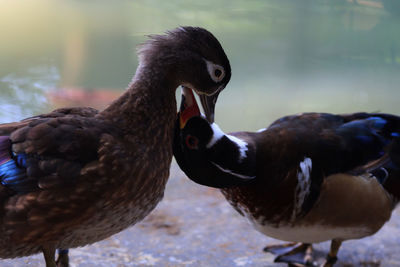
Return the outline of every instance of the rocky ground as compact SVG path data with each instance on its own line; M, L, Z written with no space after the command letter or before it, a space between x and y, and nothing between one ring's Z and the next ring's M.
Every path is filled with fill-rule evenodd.
M228 267L245 266L265 267L274 266L287 266L283 264L274 264L272 255L263 253L262 249L265 245L280 242L257 233L245 220L232 209L217 190L207 188L193 183L187 179L174 162L171 169L171 177L168 184L164 200L158 206L143 222L103 241L90 246L70 250L71 267L92 267L155 266L181 267L186 266ZM400 215L397 209L393 214L392 218L378 234L365 239L345 242L340 250L339 259L337 266L400 266ZM0 260L0 267L44 266L42 255L28 257L12 260ZM320 261L329 248L329 243L323 243L315 246L317 257Z

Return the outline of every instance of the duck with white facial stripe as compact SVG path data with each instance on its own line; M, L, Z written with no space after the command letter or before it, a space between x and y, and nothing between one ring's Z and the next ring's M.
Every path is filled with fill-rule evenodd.
M391 213L400 198L400 147L399 142L400 118L395 115L359 113L343 115L336 115L321 113L308 113L284 117L276 121L269 127L256 132L238 132L226 134L214 123L207 122L200 112L191 90L183 87L182 104L175 129L174 146L174 155L180 167L192 181L203 185L219 188L230 204L253 224L254 228L268 236L295 243L265 247L265 251L277 254L275 261L299 265L313 265L311 244L331 240L331 248L322 266L331 266L337 261L337 254L341 244L345 240L362 238L374 234L390 219Z
M217 170L227 177L227 181L220 177L220 178L214 181L217 182L211 185L218 188L226 182L239 184L252 179L256 176L251 174L254 167L252 159L254 153L249 153L255 148L244 139L239 136L229 135L225 134L216 123L210 124L205 120L198 107L196 101L192 92L189 88L183 87L182 92L181 115L179 121L183 132L187 129L192 129L190 125L194 125L196 135L184 134L184 144L191 152L196 150L196 153L189 153L186 155L188 159L191 158L196 161L204 158L207 153L207 159L213 170ZM187 119L190 119L188 125L185 124ZM202 184L200 179L195 181Z

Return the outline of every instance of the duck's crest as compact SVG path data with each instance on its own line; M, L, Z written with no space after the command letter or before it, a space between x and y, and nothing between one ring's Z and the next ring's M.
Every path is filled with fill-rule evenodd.
M155 34L147 35L148 39L143 43L139 45L137 50L139 57L139 61L142 61L146 55L152 54L154 52L159 50L159 48L164 47L171 46L171 44L178 46L183 43L190 43L195 46L201 44L196 44L201 41L197 39L199 33L206 34L215 41L218 42L213 35L206 30L202 28L198 27L185 26L181 26L172 30L165 32L165 34Z

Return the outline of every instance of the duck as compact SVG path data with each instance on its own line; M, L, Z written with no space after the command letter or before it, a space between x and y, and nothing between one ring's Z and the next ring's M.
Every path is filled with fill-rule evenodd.
M174 126L177 110L175 95L176 88L183 85L193 89L201 98L209 120L213 122L215 105L219 92L224 89L230 78L231 72L229 61L221 45L214 35L204 28L187 26L174 29L159 35L153 35L138 48L139 64L131 83L123 94L102 111L87 107L62 108L16 122L0 124L0 258L12 258L42 253L47 267L69 266L68 249L88 245L111 236L140 221L153 210L163 196L171 162ZM60 253L56 261L56 249Z
M286 116L277 120L267 127L256 132L240 132L224 133L216 123L210 123L201 113L191 88L183 88L181 105L175 125L174 144L173 150L176 161L187 177L198 184L219 189L229 203L238 213L246 218L256 230L267 236L290 243L267 246L264 251L276 254L275 262L282 262L292 266L311 266L317 264L312 257L312 244L327 241L331 241L331 247L322 266L333 266L337 260L337 255L343 241L354 239L360 239L374 234L388 221L400 198L400 117L391 114L375 113L332 114L324 113L306 113Z

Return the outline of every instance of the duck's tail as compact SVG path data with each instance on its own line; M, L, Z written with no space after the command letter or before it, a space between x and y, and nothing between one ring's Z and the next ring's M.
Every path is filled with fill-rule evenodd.
M387 172L387 177L382 184L386 191L391 194L394 198L396 202L400 201L400 137L395 137L390 145L388 153L388 161L382 169Z
M375 136L379 136L379 140L384 147L384 151L380 151L381 155L377 160L372 162L372 164L366 166L367 170L375 176L389 194L390 193L396 201L400 201L400 117L395 115L379 113L355 113L357 114L352 114L346 117L349 121L357 120L361 120Z
M387 177L383 184L384 188L393 196L396 202L400 201L400 117L391 115L385 115L383 118L389 123L385 128L389 144L386 151L388 158L388 162L383 166L382 170L387 172Z

